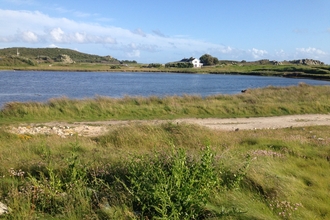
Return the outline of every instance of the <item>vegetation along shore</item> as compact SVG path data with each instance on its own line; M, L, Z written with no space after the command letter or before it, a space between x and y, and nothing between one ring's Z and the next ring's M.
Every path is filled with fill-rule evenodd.
M65 98L53 99L47 102L7 103L0 112L0 218L10 219L212 219L330 219L330 191L329 187L330 147L329 125L310 125L283 127L272 129L247 129L221 130L177 120L184 118L247 118L265 116L276 116L296 114L306 115L295 120L299 122L308 121L308 114L317 114L328 115L330 110L330 87L301 84L299 86L252 89L238 95L218 95L207 97L193 96L171 97L126 97L118 99L103 97L75 100ZM107 125L106 130L92 135L80 135L72 129L77 122L84 123L85 131L99 126L105 120L123 120L127 122ZM63 130L72 132L68 135L59 135L56 125L50 127L49 123L65 123ZM31 128L40 131L49 125L50 132L27 132ZM164 119L162 123L141 123L141 120L156 120Z

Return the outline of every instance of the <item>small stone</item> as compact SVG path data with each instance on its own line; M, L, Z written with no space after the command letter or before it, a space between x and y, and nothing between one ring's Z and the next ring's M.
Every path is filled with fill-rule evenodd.
M1 202L0 203L0 216L4 214L10 213L9 212L9 208L6 206L8 205L6 205Z

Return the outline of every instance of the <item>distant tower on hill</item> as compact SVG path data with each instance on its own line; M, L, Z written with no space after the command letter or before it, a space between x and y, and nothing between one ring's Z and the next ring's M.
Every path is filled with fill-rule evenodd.
M17 49L17 56L21 55L20 54L18 50L18 47Z

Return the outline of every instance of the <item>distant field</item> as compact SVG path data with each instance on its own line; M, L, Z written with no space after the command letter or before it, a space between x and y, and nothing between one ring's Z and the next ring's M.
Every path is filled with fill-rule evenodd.
M239 66L235 65L194 68L167 68L163 67L157 68L149 68L145 65L140 64L128 65L93 63L81 63L69 64L57 63L47 64L43 63L43 64L34 65L20 64L12 66L0 66L0 69L7 70L28 70L51 71L87 71L94 72L92 71L117 72L171 72L182 73L219 74L234 74L249 75L272 76L277 76L303 78L308 78L324 80L330 80L330 67L326 66L294 66L296 65L280 66L261 65L253 66Z
M7 48L5 49L0 49L0 70L30 70L53 71L118 71L141 72L169 72L192 73L230 74L243 74L269 76L300 77L304 77L325 80L330 80L330 66L321 64L316 62L316 65L308 65L292 62L275 62L282 65L274 65L274 61L264 60L251 62L241 61L230 61L220 60L218 65L210 66L204 66L201 68L166 68L160 64L140 64L129 61L120 61L110 56L101 56L82 53L73 50L60 48ZM68 59L62 56L67 55ZM19 56L16 55L19 50Z

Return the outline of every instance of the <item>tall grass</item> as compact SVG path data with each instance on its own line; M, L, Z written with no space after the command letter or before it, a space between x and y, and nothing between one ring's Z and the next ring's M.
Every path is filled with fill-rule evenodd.
M9 206L10 213L3 215L6 219L196 219L330 219L330 193L329 189L330 147L329 126L312 127L228 132L211 130L196 125L168 123L157 125L131 123L123 126L113 126L106 135L91 138L75 136L64 138L53 135L42 135L14 134L6 132L6 124L0 128L0 201ZM190 117L244 117L273 115L315 113L328 113L330 106L329 100L330 88L326 86L310 86L303 84L285 88L272 87L249 90L245 94L202 97L198 96L166 97L126 97L119 99L100 97L93 99L75 100L64 98L50 100L46 103L8 103L0 114L1 123L60 120L144 119Z
M98 96L93 99L69 99L65 97L52 99L45 103L30 102L24 103L7 103L0 113L0 123L19 121L40 121L63 120L72 121L95 120L150 119L170 119L186 117L195 117L202 118L213 117L217 118L236 117L271 116L280 115L316 113L328 113L330 110L330 86L310 86L302 83L298 86L284 87L270 87L259 89L250 89L245 93L234 95L217 95L205 97L188 95L182 96L158 97L125 97L120 99Z
M193 125L178 124L146 125L133 123L125 126L113 127L108 134L93 138L75 137L64 138L41 135L34 136L10 134L1 129L0 136L0 201L8 205L12 211L3 218L14 219L134 219L163 217L169 219L205 219L326 219L330 218L329 169L330 139L328 126L270 130L238 131L234 132L216 131ZM205 186L208 191L201 191L201 186Z

